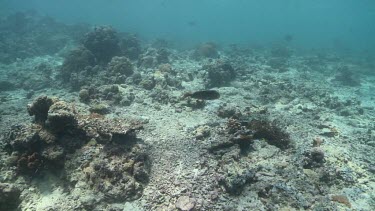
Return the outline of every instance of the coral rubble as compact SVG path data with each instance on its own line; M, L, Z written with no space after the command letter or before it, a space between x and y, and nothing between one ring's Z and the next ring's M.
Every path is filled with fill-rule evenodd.
M192 50L174 48L169 41L161 39L154 41L126 32L121 32L109 26L98 26L89 30L89 25L67 25L29 11L13 14L0 20L0 156L0 210L248 210L374 210L375 142L373 94L373 65L370 55L354 57L327 50L294 48L289 37L280 44L249 46L234 44L227 47L220 43L206 42Z

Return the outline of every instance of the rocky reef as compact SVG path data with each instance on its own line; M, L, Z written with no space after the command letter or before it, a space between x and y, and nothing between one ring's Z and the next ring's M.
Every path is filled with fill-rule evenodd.
M140 129L142 124L127 122L123 120L102 118L77 112L74 104L70 104L57 99L41 96L28 106L29 114L35 117L33 124L13 125L10 130L5 136L3 148L9 155L8 163L9 167L14 167L16 177L37 178L47 174L68 174L79 169L84 172L78 179L87 184L87 188L95 192L105 195L109 201L122 202L138 198L142 193L143 185L147 184L150 165L148 160L147 149L135 135L135 131ZM93 143L97 143L91 147L99 150L97 155L82 163L80 159L75 160L70 157L79 155ZM16 192L6 197L15 197ZM69 176L64 181L69 184ZM5 186L3 192L9 190Z
M119 46L120 40L116 32L113 28L106 26L99 26L101 27L96 27L91 31L84 36L83 42L83 46L93 53L95 57L99 63L108 63L111 59L113 57L117 55L121 52L120 45Z
M196 59L200 59L209 58L214 59L219 58L219 52L218 54L217 44L216 44L213 42L208 42L200 45L194 50L192 57Z
M148 40L129 32L122 32L109 26L66 25L30 12L11 15L0 20L0 62L0 169L0 210L260 210L374 210L374 187L375 159L373 155L375 131L373 122L375 114L372 89L374 78L372 72L374 65L371 59L339 54L328 50L294 49L291 41L261 46L254 45L248 46L236 44L225 46L221 43L208 42L189 49L174 48L171 41L162 39Z
M8 64L17 61L17 59L23 59L38 56L58 53L72 41L77 42L79 38L89 30L89 25L80 24L68 25L58 22L52 18L47 16L42 16L33 11L27 11L25 12L18 12L10 15L4 18L0 19L0 62Z
M226 86L235 78L236 74L235 70L234 69L229 62L221 61L220 60L212 64L208 64L202 68L207 72L207 74L205 78L205 86L208 88Z

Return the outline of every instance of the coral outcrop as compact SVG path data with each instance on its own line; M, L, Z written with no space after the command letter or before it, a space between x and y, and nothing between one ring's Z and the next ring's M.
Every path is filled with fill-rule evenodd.
M130 59L133 60L137 60L141 54L142 52L142 48L141 43L139 39L136 35L132 34L129 34L122 38L120 44L122 55L124 55Z
M193 54L193 58L197 59L208 58L218 58L219 56L216 44L212 42L208 42L200 45L196 48Z
M0 19L0 63L10 64L18 60L38 56L57 53L70 44L78 41L81 36L89 30L88 25L78 24L67 25L59 22L50 17L38 14L34 11L26 11L22 12L17 12L6 17Z
M84 47L80 47L76 49L71 51L67 56L61 68L61 73L62 79L66 82L71 81L72 74L77 74L85 69L86 67L93 66L96 64L96 60L94 55L93 55L91 51Z
M143 126L140 123L111 119L93 115L85 115L77 113L75 105L44 96L36 99L29 107L30 114L35 116L37 123L12 126L11 130L6 134L4 150L11 155L14 162L9 164L16 167L18 175L36 177L47 172L73 171L80 166L80 160L69 159L69 165L65 166L67 157L74 157L88 142L95 142L97 147L104 150L86 163L83 169L84 174L79 179L83 182L87 182L91 190L105 195L110 202L121 202L138 198L142 193L143 187L148 181L148 174L150 167L146 148L135 135L135 131Z
M161 64L169 63L169 56L170 54L168 50L164 48L157 49L153 48L148 48L144 53L140 55L140 57L138 61L138 66L145 68L152 68L156 67Z
M47 119L48 115L48 111L50 107L53 103L53 99L49 98L46 96L40 96L42 97L38 97L33 103L28 105L27 108L27 110L30 116L34 116L35 118L35 122L40 124L44 124Z
M120 54L121 52L120 44L120 40L117 33L112 27L106 26L98 26L100 27L95 27L92 31L88 33L84 36L83 45L94 54L99 63L108 63L112 58L113 57Z
M0 210L16 210L21 200L20 201L21 190L14 185L12 184L4 183L0 183Z
M112 59L108 64L107 70L106 72L108 76L108 80L112 83L125 83L126 79L134 73L134 69L133 65L127 57L117 57L117 56L112 58Z
M229 62L219 61L216 62L212 64L206 65L202 68L207 72L205 79L205 84L206 88L220 87L224 86L229 85L230 82L235 78L236 74L235 70Z

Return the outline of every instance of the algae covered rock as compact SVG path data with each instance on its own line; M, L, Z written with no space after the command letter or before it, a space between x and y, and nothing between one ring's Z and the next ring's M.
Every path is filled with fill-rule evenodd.
M325 154L323 150L319 147L314 147L304 152L303 167L306 168L313 168L322 167L325 161Z
M77 120L75 116L75 111L73 107L73 105L71 105L63 101L58 101L51 105L49 109L48 114L46 125L49 129L56 133L61 132L69 128L76 128L77 124Z
M235 70L229 62L225 62L220 61L216 62L217 63L206 65L202 68L205 69L207 73L205 79L205 84L206 88L220 87L224 86L229 85L230 82L235 78L236 74Z
M31 105L30 103L27 107L27 110L30 116L35 116L35 121L36 123L45 124L43 123L47 120L48 112L48 111L50 107L53 103L53 100L50 98L46 96L39 96Z
M250 183L256 181L256 177L255 176L256 170L247 170L247 171L240 173L229 173L225 175L220 182L225 188L225 189L229 194L233 195L237 195L241 194L242 191L245 186L245 184Z
M108 105L104 103L95 103L90 107L89 111L92 113L95 113L103 115L106 114L107 114L111 111L108 109L110 109L109 105Z
M84 88L80 90L79 93L79 97L81 102L88 102L90 99L90 91L87 89Z
M75 113L73 106L68 104L63 101L58 101L55 99L50 98L46 96L39 96L33 103L28 105L28 112L30 116L35 116L35 122L41 124L46 123L46 127L56 132L61 131L70 126L74 128L77 122L74 115Z
M129 59L126 57L118 57L116 56L115 58L114 56L108 65L108 70L109 72L121 75L129 76L133 74L133 66Z
M216 44L212 42L207 42L198 46L195 50L193 54L193 58L199 59L204 58L218 58L219 56Z
M89 66L93 66L96 64L96 60L94 55L93 55L91 51L84 47L80 47L74 50L73 50L69 53L65 59L63 64L60 70L60 74L63 80L66 81L70 81L71 79L71 74L74 73L78 73L82 71L87 67Z
M118 37L117 33L112 27L104 26L98 26L100 27L95 27L92 31L86 34L83 41L83 45L94 54L96 59L101 63L108 63L112 58L120 53L120 46L119 44L120 40Z
M132 60L135 60L139 58L139 56L142 52L141 42L137 36L133 34L129 34L122 39L121 40L120 45L122 53L123 54L127 57Z
M41 173L46 170L57 169L63 166L66 155L73 153L82 147L86 142L93 141L106 145L115 143L122 144L130 142L135 139L135 129L139 129L141 126L135 123L130 123L125 121L99 118L89 115L80 115L76 113L74 104L72 104L43 96L36 99L29 107L32 114L36 114L39 120L38 124L34 124L14 125L9 132L5 134L5 139L4 150L14 157L13 165L17 166L17 173L25 175L33 175ZM134 175L131 176L143 182L147 180L147 171L143 171L144 164L139 162L132 166ZM136 151L140 153L132 153L139 158L141 151Z
M109 79L109 82L114 83L125 83L126 79L134 73L134 69L133 65L130 60L126 57L118 57L116 56L112 58L112 59L108 64L107 70L106 74Z
M146 52L141 55L138 61L138 66L145 68L152 68L157 67L157 65L168 63L169 63L169 58L170 52L166 49L162 48L160 49L148 48Z
M249 128L255 131L254 135L252 136L256 139L264 139L271 145L273 145L281 149L287 149L291 147L292 147L292 142L288 133L287 133L274 122L272 122L264 120L253 120L249 122Z
M16 187L15 185L6 183L0 183L0 210L16 210L20 202L21 202L20 199L21 190Z
M127 144L110 144L106 146L105 151L101 156L94 160L86 167L83 170L89 185L96 192L100 194L105 194L107 202L120 202L132 200L139 198L142 193L144 185L146 185L148 181L149 164L145 148L142 144L137 144L134 142L127 142Z
M155 80L153 76L148 76L146 77L140 81L140 85L144 88L148 90L152 90L155 86L156 84Z

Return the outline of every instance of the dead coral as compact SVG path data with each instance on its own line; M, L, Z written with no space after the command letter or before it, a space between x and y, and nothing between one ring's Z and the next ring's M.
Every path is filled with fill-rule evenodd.
M142 49L141 44L139 39L136 35L132 34L128 34L123 38L121 40L120 45L122 53L123 54L127 57L132 60L137 60L142 52Z
M50 107L53 103L53 101L52 99L47 97L48 96L39 96L31 105L30 103L27 107L28 112L30 116L35 116L35 122L39 124L45 124L43 123L47 120L48 112L48 111Z
M26 154L21 155L17 162L17 169L18 173L23 174L33 175L37 173L42 167L42 160L39 154L35 152L29 155L25 153Z
M121 202L129 200L133 200L140 197L142 193L143 186L147 184L148 180L149 165L147 155L144 146L135 142L127 142L127 144L112 143L105 146L103 155L97 159L95 159L88 166L83 169L90 186L93 190L106 196L106 201L111 202Z
M331 201L337 202L342 204L348 207L349 208L351 208L352 207L350 202L347 196L343 195L333 195L329 198L331 198Z
M114 56L119 55L120 51L120 44L119 46L120 41L118 37L117 33L113 28L106 26L98 26L100 27L95 27L92 31L86 34L83 41L83 45L94 54L99 63L108 63Z
M253 137L254 133L255 132L246 127L246 125L242 123L238 120L233 118L229 118L227 124L227 130L230 135L229 140L233 143L238 144L240 148L242 153L247 152L250 148L250 146L253 142L254 138Z
M18 206L21 201L20 200L21 190L14 185L13 184L5 183L0 183L0 210L16 210Z
M84 88L79 91L79 95L80 101L85 103L89 102L90 98L90 93L88 89Z
M122 75L129 76L133 74L133 66L129 59L126 57L118 57L116 56L115 58L114 56L108 65L108 71L111 73Z
M83 86L79 93L80 101L88 104L90 103L92 108L93 107L98 104L102 104L105 102L104 101L109 104L119 104L124 97L122 92L120 90L119 86L115 85L104 85L99 87L91 86Z
M204 58L218 58L219 56L216 44L212 42L208 42L202 44L196 48L193 54L193 58L199 59Z
M58 101L54 103L53 103L49 109L48 111L48 115L46 123L46 127L54 133L66 132L69 128L73 129L77 127L77 120L75 114L74 106L67 103L63 101Z
M31 108L37 108L41 101L43 106L45 102L53 103L48 107L42 106L42 112L33 112L39 115L42 114L43 118L37 118L45 121L45 124L14 125L5 137L5 150L10 154L16 156L14 164L17 168L17 171L21 174L32 176L45 170L59 169L63 166L66 155L73 153L80 148L86 143L93 140L104 145L114 143L123 144L135 139L135 129L142 127L137 123L133 123L120 120L115 120L100 118L93 118L91 114L89 116L77 114L74 105L61 101L51 99L47 97L40 97L32 104ZM139 164L137 167L137 178L142 178L142 170L138 170L143 165Z
M138 65L139 67L148 68L153 68L161 64L169 63L169 58L170 52L166 49L162 48L160 49L148 48L146 52L141 55L138 61Z
M227 192L232 195L240 195L243 189L247 183L251 183L256 181L256 171L255 169L251 169L246 171L242 173L229 173L219 181L219 184L223 185L225 188L226 192Z
M290 136L279 127L277 126L275 122L271 122L263 120L253 120L251 121L250 121L248 126L251 130L255 131L253 137L256 139L264 139L271 145L273 145L280 148L281 149L286 149L290 147L291 147L292 143L291 144Z
M229 62L219 61L212 64L206 65L202 68L207 71L207 74L205 78L205 84L206 88L220 87L228 85L231 81L235 78L236 74L235 70Z
M91 51L84 47L80 47L74 50L73 50L69 53L65 59L63 64L60 69L60 76L62 77L63 81L67 82L71 81L71 74L74 73L78 73L82 71L87 67L89 66L93 66L96 64L96 60L94 55L93 55Z
M112 59L108 64L107 71L106 71L109 83L125 83L126 79L134 73L134 68L132 64L128 58L126 57L118 57L116 56L112 58Z
M241 117L242 116L241 112L238 108L233 105L229 105L225 104L220 106L217 112L217 115L222 118L233 118L237 119Z
M323 165L325 161L325 155L323 150L319 147L313 147L305 152L304 154L303 165L304 168L314 168L323 166Z

